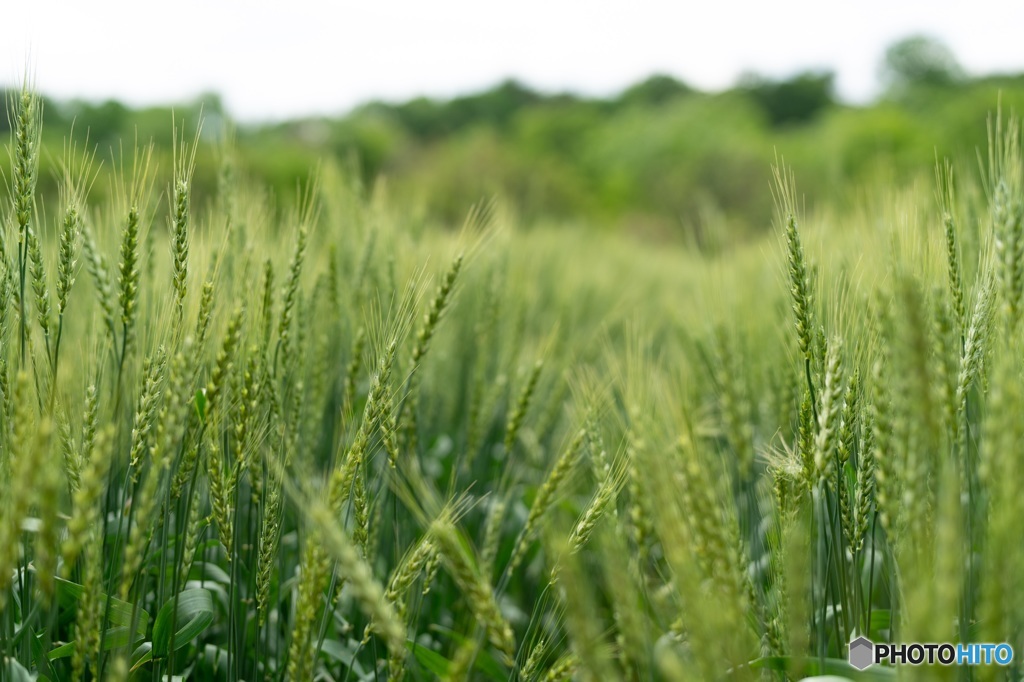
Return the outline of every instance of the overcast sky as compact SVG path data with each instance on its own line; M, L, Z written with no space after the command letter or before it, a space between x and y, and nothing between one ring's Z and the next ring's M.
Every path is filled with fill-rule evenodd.
M55 97L116 98L135 104L179 101L206 90L220 92L233 115L244 120L275 119L310 113L339 113L371 98L401 100L421 94L447 96L479 89L511 76L544 90L567 90L596 95L610 94L654 72L668 73L702 89L724 88L749 69L780 78L806 68L833 68L841 97L862 102L875 93L878 62L887 45L911 33L927 33L948 43L968 72L1024 71L1024 1L778 0L625 1L533 0L499 3L482 0L363 0L181 0L169 1L67 0L1 0L0 83L18 82L28 62L40 90Z

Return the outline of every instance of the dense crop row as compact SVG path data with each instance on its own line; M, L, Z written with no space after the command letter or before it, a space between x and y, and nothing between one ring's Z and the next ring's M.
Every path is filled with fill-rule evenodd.
M178 136L174 167L159 175L144 148L117 156L110 169L119 197L109 205L91 206L88 190L100 164L68 142L62 165L60 201L43 205L36 198L40 110L26 91L12 105L14 125L0 265L0 679L246 679L796 679L825 670L856 676L843 662L846 643L859 633L878 641L1006 641L1021 645L1024 590L1021 320L1024 301L1024 179L1017 124L994 123L982 183L962 182L942 165L936 185L869 199L856 215L816 212L810 231L801 224L792 177L777 171L778 245L737 248L717 261L646 247L615 236L554 229L520 230L497 208L474 211L458 234L421 224L379 191L370 196L327 168L293 211L281 213L223 154L220 195L207 206L191 205L192 147ZM923 671L928 679L962 675L952 668Z

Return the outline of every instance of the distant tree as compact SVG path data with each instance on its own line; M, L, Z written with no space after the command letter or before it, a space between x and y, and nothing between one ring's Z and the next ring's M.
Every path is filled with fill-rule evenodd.
M934 38L921 35L916 35L901 40L888 47L879 71L884 86L890 93L902 91L917 86L945 87L955 84L964 78L964 72L952 51L946 45Z
M662 74L656 74L624 90L617 100L617 104L625 106L639 105L644 106L660 105L677 98L695 92L684 83L670 76Z
M130 109L119 101L109 100L96 104L81 100L72 100L61 107L66 117L75 121L76 132L87 133L91 142L109 145L117 139L130 131L138 116L138 112Z
M746 92L764 112L772 126L802 123L811 119L824 109L834 103L834 73L829 71L801 73L787 80L772 81L755 74L746 74L740 78L739 89Z
M506 80L487 91L443 101L420 97L401 104L373 103L359 110L392 117L415 138L428 139L443 137L479 125L489 125L496 128L504 128L519 111L546 100L543 96L515 80Z
M499 128L505 127L518 112L543 100L542 95L515 80L506 80L495 87L482 93L453 99L447 105L447 113L456 129L479 123L487 123Z
M418 97L401 104L394 105L378 102L365 106L363 110L381 115L393 116L401 126L415 137L420 138L433 137L445 132L442 110L443 105L432 99L425 97Z

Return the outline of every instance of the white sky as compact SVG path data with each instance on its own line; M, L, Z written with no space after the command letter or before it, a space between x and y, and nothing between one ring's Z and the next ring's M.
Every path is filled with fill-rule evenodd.
M372 98L399 100L422 94L448 96L484 88L510 76L544 90L569 90L598 96L612 93L654 72L668 73L702 89L729 87L744 69L780 77L811 67L835 68L841 97L862 101L874 94L878 62L887 44L911 33L923 32L945 40L969 72L1024 71L1024 1L994 0L844 0L689 0L685 1L521 0L499 3L483 0L333 0L66 0L0 0L0 83L15 84L30 63L39 90L56 97L117 98L136 105L181 100L211 89L222 94L231 113L244 120L275 119L310 113L339 113Z

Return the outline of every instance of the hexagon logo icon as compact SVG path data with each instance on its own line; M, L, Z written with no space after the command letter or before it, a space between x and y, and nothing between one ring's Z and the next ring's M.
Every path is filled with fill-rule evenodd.
M862 671L874 664L874 646L872 642L865 637L861 636L849 642L849 661L850 665L857 669Z

